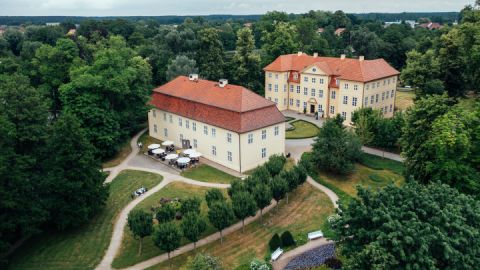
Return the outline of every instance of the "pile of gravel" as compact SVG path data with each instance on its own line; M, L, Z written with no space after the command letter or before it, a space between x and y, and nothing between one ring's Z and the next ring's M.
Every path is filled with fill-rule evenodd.
M303 253L299 255L290 261L284 269L289 270L306 269L316 267L322 265L326 260L330 258L335 257L335 243L329 243Z

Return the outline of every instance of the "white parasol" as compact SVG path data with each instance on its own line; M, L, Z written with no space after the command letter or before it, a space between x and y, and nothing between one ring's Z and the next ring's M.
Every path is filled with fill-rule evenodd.
M175 144L171 141L165 141L161 144L164 146L169 146Z
M171 160L179 158L178 157L178 155L176 154L168 154L165 158L167 160Z
M149 150L151 150L155 149L160 148L160 144L150 144L148 147Z
M161 148L157 148L151 151L153 152L151 153L156 154L161 154L165 152L165 150Z

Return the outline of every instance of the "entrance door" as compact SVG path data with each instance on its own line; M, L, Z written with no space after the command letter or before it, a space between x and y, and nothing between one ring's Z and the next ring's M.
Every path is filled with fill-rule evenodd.
M310 105L310 113L314 114L315 112L315 105Z

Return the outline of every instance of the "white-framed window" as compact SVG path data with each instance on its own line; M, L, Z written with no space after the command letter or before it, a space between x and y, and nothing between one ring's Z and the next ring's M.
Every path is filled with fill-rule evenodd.
M274 129L274 136L278 136L279 134L279 126L275 126Z
M288 73L285 73L284 75L284 79L287 80L288 78Z
M164 128L164 136L167 137L168 137L168 129L166 128Z
M291 99L290 100L289 102L290 106L293 106L293 101L295 100Z
M252 144L253 142L253 134L248 134L248 144Z
M163 116L163 120L166 121L167 121L167 115L164 111Z
M380 87L380 82L377 82L377 88Z
M316 90L312 88L311 91L311 96L314 97L315 97L316 93Z
M348 104L348 96L343 96L343 104L346 104L344 105Z
M383 83L383 85L386 85L386 80L384 80Z
M298 73L294 73L293 76L294 80L298 80Z
M216 129L215 128L211 128L211 133L212 137L216 137Z
M275 98L274 100L275 104L278 104L278 98Z
M278 84L275 84L274 87L274 91L277 92L278 92Z
M261 135L262 140L265 140L267 136L267 131L266 130L262 130Z
M335 79L335 83L338 87L339 85L339 80L337 79Z
M272 89L272 84L268 84L268 90L271 91Z
M278 74L275 74L275 79L278 79Z
M299 95L300 93L300 86L298 86L300 85L296 86L296 91Z
M365 97L364 101L364 105L367 106L368 104L368 97Z
M366 84L366 90L369 90L369 84Z
M322 78L320 78L319 81L320 84L324 84L324 79Z
M396 81L396 77L392 78L393 83L397 82Z
M319 104L318 106L318 110L319 112L323 112L323 105Z
M389 91L384 92L386 93L385 99L389 99Z
M347 83L344 84L344 89L348 90L349 88L349 84Z
M304 87L304 95L307 96L308 94L308 88L306 87Z
M182 142L184 138L182 133L181 135L180 133L179 138L181 143Z
M290 92L293 92L294 90L294 86L292 85L290 85Z
M335 99L336 97L336 91L332 90L331 95L331 99Z
M262 148L261 151L261 156L262 158L266 158L267 154L266 152L266 148Z
M286 92L287 90L287 86L285 83L283 86L283 91Z
M204 135L208 135L208 127L206 126L204 126Z
M381 112L383 115L384 111L383 107L381 107L381 108Z
M217 155L217 151L216 146L212 146L212 155L216 156Z
M304 82L308 82L308 77L306 75L304 78Z
M303 102L303 108L306 109L307 107L307 102Z
M154 124L154 133L157 133L157 126L158 125Z
M323 90L319 90L319 97L322 98L323 98Z
M190 124L189 120L186 120L185 122L185 126L188 130L190 128Z
M330 106L330 114L334 114L335 112L335 107L334 106Z
M389 106L385 106L384 111L385 115L387 113L388 107Z
M388 81L388 85L389 85L391 81L390 77L387 81Z
M312 78L312 83L316 83L316 78Z
M268 74L269 78L272 78L272 73L270 71Z
M393 106L394 105L390 104L389 109L390 112L394 111L393 110Z
M394 90L391 90L391 96L393 99L394 95Z
M352 106L357 106L357 99L359 98L355 97L352 97Z
M153 109L152 112L153 117L156 118L156 110Z
M193 146L194 148L198 148L198 143L197 139L194 139L193 142Z
M192 130L195 131L196 131L196 122L192 122Z
M385 92L382 92L382 101L385 100Z
M178 123L181 128L182 126L182 118L179 117L178 119Z
M228 151L227 152L227 160L230 162L232 162L233 158L232 160L232 152Z
M373 104L374 102L374 95L372 95L371 98L371 103L369 104Z
M358 85L354 85L354 90L358 90Z
M375 97L375 102L378 103L379 98L379 94L376 94Z
M374 81L372 84L372 89L374 89L376 85L376 83Z
M227 133L227 142L230 143L232 142L232 134L231 133Z
M296 107L300 107L300 100L296 100Z
M169 122L172 123L173 123L173 117L170 113L169 118Z
M343 119L346 120L347 116L347 113L346 112L342 112L341 114Z

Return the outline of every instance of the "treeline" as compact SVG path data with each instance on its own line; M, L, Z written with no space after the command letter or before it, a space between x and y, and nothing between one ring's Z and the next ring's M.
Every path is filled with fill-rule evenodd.
M358 18L364 20L378 21L389 22L411 20L418 21L424 19L428 19L433 22L444 23L450 23L455 21L459 19L459 12L403 12L401 13L355 13L354 15Z

